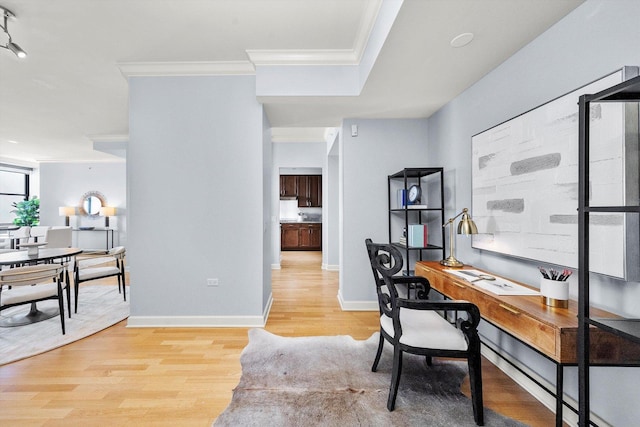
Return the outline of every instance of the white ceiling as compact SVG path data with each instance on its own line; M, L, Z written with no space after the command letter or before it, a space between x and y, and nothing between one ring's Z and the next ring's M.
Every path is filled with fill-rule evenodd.
M246 64L250 71L274 58L288 65L308 64L356 65L375 34L375 20L383 0L0 0L0 4L13 12L18 19L8 22L12 39L30 54L22 61L7 50L0 50L0 158L4 161L105 161L117 159L115 155L93 149L94 140L102 146L125 139L128 132L128 84L120 68L131 63L195 63ZM390 28L359 96L260 96L276 137L283 141L307 141L322 138L324 128L339 126L342 118L405 118L428 117L579 5L584 0L405 0ZM474 32L474 40L463 48L451 48L450 39L463 32ZM0 44L6 43L6 36L0 33ZM387 5L401 0L384 0ZM122 146L114 145L113 154Z

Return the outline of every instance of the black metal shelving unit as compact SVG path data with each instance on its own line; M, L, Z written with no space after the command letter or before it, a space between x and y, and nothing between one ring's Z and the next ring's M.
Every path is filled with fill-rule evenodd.
M441 259L445 259L445 231L442 225L444 221L444 199L443 168L439 167L429 168L407 168L388 176L388 221L389 243L395 245L403 252L405 259L403 275L414 275L410 262L410 254L416 254L416 259L423 260L424 252L431 252L440 251ZM411 247L407 244L400 243L399 239L402 232L392 226L394 218L401 218L404 229L408 230L410 224L425 224L430 223L433 225L428 229L429 239L429 244L423 247ZM406 191L413 185L418 185L422 190L423 204L427 200L427 208L412 208L408 206L401 207L397 206L397 194L395 190L402 189Z
M579 402L579 426L584 427L590 425L590 380L589 376L590 360L590 329L594 327L602 329L614 335L640 344L640 319L632 318L613 318L607 319L590 317L589 272L589 232L590 214L611 213L622 213L640 216L640 207L637 200L640 195L635 195L633 205L613 206L590 206L589 189L591 177L589 168L590 124L591 103L617 102L622 103L640 103L640 75L595 94L581 96L579 100L579 197L578 201L579 251L579 298L578 317L579 321L578 342ZM634 144L636 151L640 145L637 125L634 133L626 133L626 143ZM638 168L635 167L635 182L639 182ZM634 120L638 123L638 114L636 108Z

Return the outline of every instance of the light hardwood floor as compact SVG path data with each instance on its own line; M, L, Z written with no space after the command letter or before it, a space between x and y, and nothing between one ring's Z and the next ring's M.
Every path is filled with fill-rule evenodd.
M126 321L80 341L35 357L0 367L0 426L103 426L107 425L162 426L209 426L228 404L241 373L239 355L247 343L247 328L126 328ZM348 334L357 339L365 339L378 329L377 312L342 312L337 301L338 273L320 270L321 252L283 252L282 269L273 271L273 305L266 328L271 332L285 336L331 335ZM484 406L533 426L554 425L554 415L485 359L483 365ZM463 390L468 396L468 384L463 384Z

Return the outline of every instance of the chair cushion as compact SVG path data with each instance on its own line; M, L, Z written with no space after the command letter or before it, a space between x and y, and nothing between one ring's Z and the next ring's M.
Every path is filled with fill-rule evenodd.
M81 270L89 268L97 265L111 263L115 263L116 259L112 256L102 256L96 257L85 258L77 260L78 266Z
M104 277L112 276L120 274L120 270L114 266L106 266L104 267L98 267L82 269L78 270L78 277L81 281Z
M33 286L15 286L11 289L3 289L0 295L0 306L4 306L24 302L50 297L58 295L57 283L52 282L50 283L41 284ZM63 289L65 286L64 281L62 285Z
M466 351L468 347L464 334L435 311L407 309L408 308L400 308L400 320L403 334L400 338L400 343L409 346L423 348L449 350L459 350ZM392 319L386 315L382 315L380 319L380 323L383 330L388 334L393 337L395 336Z

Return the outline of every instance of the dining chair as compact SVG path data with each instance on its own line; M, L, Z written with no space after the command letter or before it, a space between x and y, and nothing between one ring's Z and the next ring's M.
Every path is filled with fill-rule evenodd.
M41 241L46 243L45 248L68 248L72 246L72 231L71 227L52 227L46 229L43 236Z
M10 268L5 270L0 270L0 311L21 305L32 304L32 310L35 310L35 303L46 300L57 300L63 336L65 332L63 288L67 290L67 298L69 298L69 290L61 276L66 266L58 264L39 264L37 265Z
M77 314L78 304L79 283L110 277L117 276L119 293L123 294L124 301L126 301L125 270L124 260L126 252L125 247L120 246L112 248L107 254L102 256L79 259L75 262L74 269L75 311Z
M13 241L13 245L14 249L20 249L20 244L29 242L30 235L30 231L31 227L29 226L22 226L16 230L11 232L11 238Z
M429 367L432 357L466 358L470 379L473 414L476 425L484 425L484 419L481 371L480 341L477 330L480 319L480 312L476 305L465 301L424 299L427 295L422 294L420 299L401 297L398 292L398 284L406 284L406 277L395 275L402 270L403 258L399 250L390 244L377 244L366 238L366 246L372 268L382 280L375 280L380 312L380 339L372 370L376 373L386 340L393 346L393 360L391 382L387 405L389 412L394 410L401 375L403 354L407 353L425 356ZM448 313L466 314L452 322L446 317ZM427 294L430 288L422 282Z
M29 241L30 243L39 242L44 242L47 231L52 227L48 226L43 226L39 225L37 226L31 226L29 234Z

